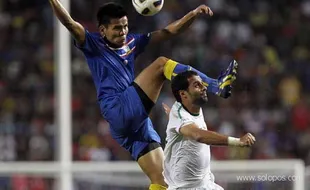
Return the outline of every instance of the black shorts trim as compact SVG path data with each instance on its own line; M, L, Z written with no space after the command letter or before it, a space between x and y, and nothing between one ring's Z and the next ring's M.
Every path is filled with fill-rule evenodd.
M152 142L150 143L138 154L136 162L137 160L138 162L138 159L146 154L151 151L159 147L161 147L161 145L157 142Z
M155 104L146 94L140 87L139 85L134 82L133 81L132 85L135 89L139 96L145 109L148 115L150 113L152 108L153 108Z

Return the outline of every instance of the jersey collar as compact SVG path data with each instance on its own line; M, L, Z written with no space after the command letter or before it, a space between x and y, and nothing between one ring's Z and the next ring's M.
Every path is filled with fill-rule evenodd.
M191 113L181 102L182 107L190 114L193 116L197 116L196 117L200 115L200 113L197 114L193 113Z

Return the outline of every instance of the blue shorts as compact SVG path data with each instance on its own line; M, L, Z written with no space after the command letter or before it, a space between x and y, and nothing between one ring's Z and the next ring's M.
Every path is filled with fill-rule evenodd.
M151 108L154 104L147 96L137 84L133 83L134 84L130 86L115 99L114 100L115 102L112 107L105 111L103 115L110 125L111 134L114 139L123 147L130 152L132 157L137 161L139 157L141 152L150 144L155 142L160 143L160 138L156 131L154 130L153 125L148 115ZM151 101L152 104L150 108L150 102L146 103L147 101ZM145 101L145 95L149 99Z

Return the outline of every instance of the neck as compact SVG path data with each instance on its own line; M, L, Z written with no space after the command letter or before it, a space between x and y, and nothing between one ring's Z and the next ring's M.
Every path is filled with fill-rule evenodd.
M200 112L200 106L194 105L195 104L182 103L182 104L185 110L186 109L191 115L198 116Z

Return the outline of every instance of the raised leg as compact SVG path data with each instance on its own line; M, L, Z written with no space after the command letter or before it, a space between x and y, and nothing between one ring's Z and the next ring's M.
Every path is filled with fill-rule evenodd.
M165 78L164 73L163 75L164 66L169 59L164 57L159 57L150 65L145 69L136 77L135 82L135 83L139 85L140 87L153 102L156 103L163 85Z

